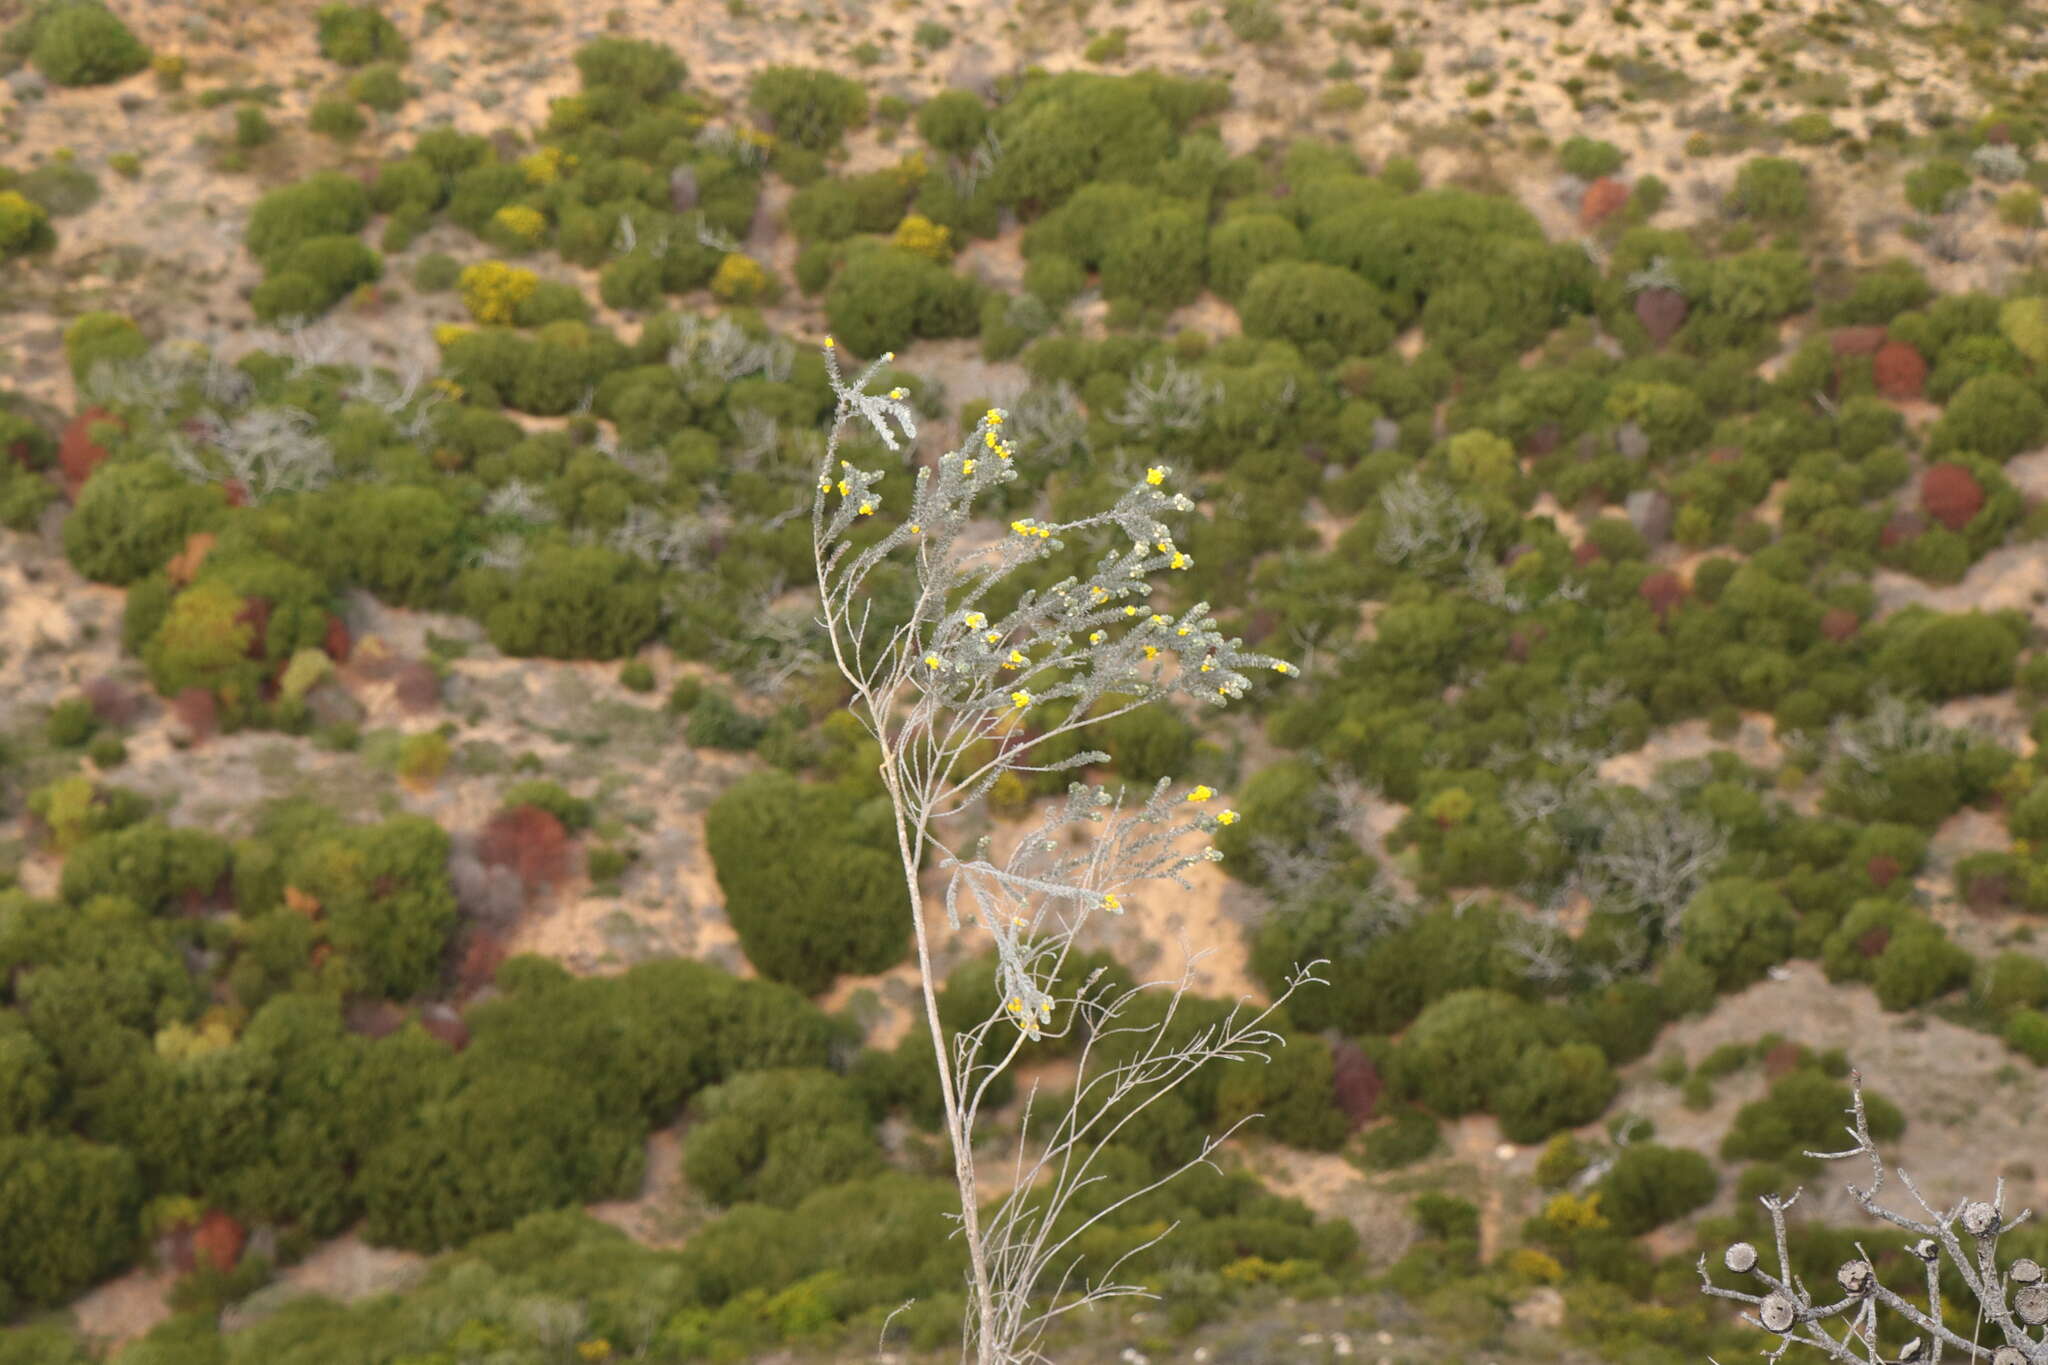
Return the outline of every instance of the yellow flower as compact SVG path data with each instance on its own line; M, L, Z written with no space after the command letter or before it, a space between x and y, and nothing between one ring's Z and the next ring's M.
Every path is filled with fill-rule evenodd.
M1186 556L1182 553L1176 552L1173 556L1170 564L1170 568L1177 570L1185 569L1187 562Z
M1148 661L1156 658L1159 652L1158 647L1151 645L1144 646L1145 656Z
M992 451L996 450L1000 444L994 431L985 433L984 442L985 446Z
M1137 606L1133 605L1127 605L1125 609L1125 613L1127 617L1137 615L1139 610Z
M972 475L975 468L975 461L971 459L967 459L963 460L961 473L964 475Z
M1052 1013L1052 1007L1050 1001L1042 1001L1039 1008L1042 1019L1049 1021Z
M943 667L943 662L940 657L935 654L927 654L924 659L930 669L937 670Z
M1273 665L1274 671L1284 674L1288 673L1292 671L1292 666L1284 662L1277 662Z
M1091 591L1096 600L1099 601L1106 599L1110 594L1106 589L1098 585L1091 586Z
M1167 623L1169 619L1165 614L1155 613L1151 618L1151 623L1157 625L1163 625Z
M1089 637L1089 643L1092 645L1101 643L1106 636L1105 632L1101 630L1092 631Z
M1013 997L1009 1003L1008 1007L1011 1013L1021 1013L1023 1009L1023 1003L1021 998Z
M888 397L894 400L902 400L906 395L907 391L899 387L893 389L889 392Z
M1215 794L1211 788L1206 785L1199 785L1187 794L1186 800L1193 802L1201 802L1212 798Z
M1026 657L1014 648L1004 666L1008 668L1016 668L1026 662Z
M1213 671L1214 667L1214 660L1205 660L1200 667L1201 672L1205 672Z
M1029 534L1031 529L1028 523L1023 520L1016 520L1011 523L1011 528L1014 533L1022 535Z
M833 338L828 335L824 340L824 346L829 349L835 347L835 342Z
M1155 486L1161 485L1167 472L1164 467L1156 466L1148 468L1146 475L1146 480L1148 484Z
M913 523L909 525L908 529L911 534L917 534L921 532L921 524Z
M821 478L819 485L819 492L827 492L831 490L832 484L830 478Z
M994 631L988 631L984 637L986 642L991 645L997 643L1001 637L999 633Z
M844 480L840 480L837 484L837 491L839 495L843 497L848 495L849 488L848 483Z
M1000 425L1004 420L1001 412L991 409L987 415L987 421L992 425Z
M1171 542L1163 539L1157 542L1157 550L1161 553L1167 553L1171 551Z
M1032 701L1032 697L1028 690L1019 690L1011 693L1011 698L1016 708L1020 710L1029 706Z
M1236 823L1240 817L1234 810L1226 810L1217 816L1219 823L1227 826Z
M969 627L978 629L986 624L986 618L982 613L976 612L965 613L964 620Z
M1177 628L1176 633L1179 636L1184 637L1190 634L1190 627L1182 626Z
M1121 911L1121 904L1119 898L1113 894L1105 894L1103 901L1103 907L1111 911Z
M872 515L875 509L874 504L870 501L864 501L858 508L858 515Z

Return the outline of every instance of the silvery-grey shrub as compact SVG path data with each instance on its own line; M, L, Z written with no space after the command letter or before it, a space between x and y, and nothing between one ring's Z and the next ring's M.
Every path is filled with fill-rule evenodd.
M1140 802L1077 782L1000 864L985 837L964 854L943 843L938 823L978 803L1005 773L1059 771L1107 759L1099 751L1036 762L1061 736L1178 695L1221 706L1246 694L1256 673L1298 674L1289 662L1245 651L1199 604L1177 615L1154 610L1152 577L1192 566L1161 517L1194 509L1186 495L1166 491L1172 470L1152 465L1109 510L1060 523L1020 517L992 538L973 515L977 499L1015 476L1003 409L990 409L960 448L917 470L910 489L890 495L883 472L840 458L840 436L850 419L864 419L891 451L901 450L890 423L915 440L915 418L900 387L878 397L864 390L889 352L851 383L842 380L831 338L824 353L838 405L818 475L812 511L817 578L832 659L854 693L850 708L881 747L880 775L891 802L970 1265L962 1354L986 1365L1046 1360L1036 1345L1054 1318L1109 1297L1147 1292L1112 1280L1123 1260L1165 1237L1163 1232L1066 1292L1081 1260L1073 1245L1088 1227L1209 1156L1229 1134L1209 1139L1196 1160L1097 1213L1068 1235L1055 1235L1054 1220L1087 1183L1094 1154L1143 1108L1213 1059L1265 1058L1280 1036L1263 1023L1321 964L1298 968L1274 1004L1241 1021L1238 1010L1175 1050L1162 1041L1192 977L1192 957L1177 982L1152 981L1111 999L1097 972L1068 999L1053 994L1074 938L1097 910L1121 915L1133 887L1164 880L1192 890L1182 872L1221 853L1187 844L1239 819L1204 785L1174 794L1164 779ZM1079 1022L1084 1040L1072 1103L1030 1156L1031 1104L1027 1098L1012 1193L986 1221L979 1210L973 1126L990 1082L1037 1040L1064 1035ZM927 851L949 877L943 901L949 930L963 934L963 904L995 944L999 964L984 1022L947 1040L938 1013L934 950L919 869ZM985 610L998 583L1080 535L1121 531L1128 548L1105 550L1089 575L1023 594L1007 612ZM875 569L900 556L914 564L914 596L901 623L878 629L864 586ZM1173 1004L1158 1027L1117 1026L1118 1016L1142 991L1170 986ZM1135 1059L1088 1076L1095 1046L1113 1035L1149 1034ZM1072 703L1067 720L1027 729L1053 702ZM1051 1175L1050 1197L1035 1209L1027 1199L1041 1174ZM994 1028L1012 1032L1007 1052L982 1047ZM857 544L852 532L888 527Z
M1873 1173L1869 1187L1846 1186L1863 1211L1916 1237L1908 1249L1924 1268L1924 1283L1910 1288L1928 1303L1925 1309L1879 1281L1867 1253L1846 1261L1837 1271L1835 1284L1819 1286L1819 1296L1792 1273L1785 1214L1800 1197L1761 1196L1774 1233L1774 1268L1750 1243L1738 1242L1725 1249L1723 1268L1748 1283L1743 1289L1715 1285L1703 1253L1697 1265L1704 1293L1750 1306L1743 1319L1778 1339L1766 1358L1779 1361L1795 1344L1813 1347L1826 1359L1852 1365L1923 1365L1953 1357L1997 1365L2042 1365L2048 1358L2042 1327L2048 1323L2048 1280L2040 1264L2025 1256L1998 1270L2000 1237L2028 1220L2031 1210L2007 1216L2002 1176L1989 1200L1962 1199L1943 1210L1932 1205L1902 1168L1895 1173L1920 1214L1899 1213L1877 1202L1888 1173L1869 1130L1859 1073L1852 1072L1851 1147L1837 1152L1806 1152L1807 1156L1829 1161L1866 1157ZM1943 1258L1954 1267L1978 1307L1967 1335L1949 1320L1939 1283Z

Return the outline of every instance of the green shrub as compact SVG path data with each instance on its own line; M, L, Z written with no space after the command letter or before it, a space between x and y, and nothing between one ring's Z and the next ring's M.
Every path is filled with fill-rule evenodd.
M266 263L279 253L314 238L356 234L367 224L370 214L369 196L358 179L336 172L318 172L295 184L270 192L259 199L251 212L243 240L253 255Z
M137 73L149 65L151 53L112 11L97 0L46 0L31 15L19 37L27 42L29 59L42 75L58 86L74 87L105 84ZM17 40L10 34L10 47Z
M2006 1018L2002 1036L2007 1045L2026 1056L2037 1065L2048 1066L2048 1015L2035 1008L2022 1007L2014 1009Z
M809 151L823 153L839 143L847 127L864 122L868 113L867 93L858 82L822 68L776 65L757 72L749 87L748 106L766 118L777 139Z
M697 1095L690 1104L696 1121L685 1140L682 1167L691 1187L718 1205L753 1202L792 1209L816 1190L880 1172L887 1165L870 1129L869 1115L850 1080L818 1069L779 1069L745 1073ZM791 1124L792 1115L802 1115L802 1124Z
M411 276L411 281L415 289L423 293L448 291L456 287L462 268L460 262L445 253L433 252L424 256L415 264Z
M203 897L214 892L230 868L230 847L226 840L200 830L170 828L155 818L90 837L67 854L60 883L60 893L69 905L83 905L99 896L118 896L149 914L164 913L178 907L187 895Z
M149 352L149 344L138 326L124 315L105 311L89 311L79 315L64 329L63 344L68 366L76 382L82 384L89 378L94 368L102 361L116 362L139 359Z
M1967 191L1972 178L1968 169L1960 162L1947 158L1936 158L1910 171L1904 177L1904 192L1909 205L1923 214L1935 215L1947 213Z
M933 149L955 156L966 156L982 143L991 119L986 104L979 96L965 90L947 90L934 95L919 108L916 118L916 127L919 134Z
M1207 258L1209 287L1223 300L1238 301L1253 277L1264 267L1278 261L1299 260L1302 255L1302 236L1294 224L1276 214L1241 214L1228 219L1210 231Z
M226 510L217 490L184 477L161 460L101 464L89 479L63 529L64 551L75 569L94 582L125 586L155 571L184 546L187 535L215 523Z
M1635 1237L1692 1212L1714 1198L1719 1182L1712 1165L1702 1153L1685 1148L1672 1148L1638 1141L1622 1148L1597 1188L1601 1201L1601 1210L1618 1233Z
M1952 396L1928 437L1928 448L1932 455L1964 450L2001 462L2048 439L2048 405L2032 385L2012 374L1990 373L1971 378Z
M316 101L309 113L307 126L315 133L343 142L352 140L361 134L367 126L366 120L353 102L347 99L329 98Z
M706 816L706 842L727 900L727 913L750 960L763 975L812 995L825 990L840 973L879 973L902 959L907 942L901 869L885 810L859 791L842 786L806 786L784 772L751 775L725 791Z
M318 43L322 56L345 67L360 67L379 60L402 62L410 55L409 45L393 24L372 4L354 5L330 4L317 11Z
M136 1219L144 1195L134 1159L127 1151L74 1138L39 1135L0 1139L0 1217L11 1234L0 1242L0 1309L10 1312L59 1306L126 1264L136 1249Z
M661 626L660 585L637 560L605 546L549 544L539 548L513 576L482 570L470 574L456 589L470 611L481 616L494 646L511 656L568 659L617 659L627 657L647 644Z
M609 87L628 93L637 101L653 103L677 89L687 74L687 66L669 47L649 41L601 36L579 48L574 57L584 88Z
M1124 226L1113 235L1103 255L1101 273L1104 296L1111 299L1129 299L1150 307L1174 308L1193 301L1200 293L1204 276L1204 226L1197 216L1185 209L1172 208L1149 213Z
M1427 1158L1442 1146L1438 1122L1422 1110L1412 1107L1402 1107L1390 1120L1367 1129L1363 1138L1365 1162L1370 1169L1380 1171L1400 1169Z
M349 78L347 89L349 98L380 113L394 113L413 97L415 90L404 78L398 65L392 62L376 62Z
M1261 267L1249 280L1238 308L1246 335L1289 340L1309 355L1316 346L1330 351L1332 359L1345 355L1372 355L1387 348L1396 333L1381 293L1346 269L1308 262L1280 261Z
M2048 963L2031 953L2009 950L2000 953L1982 966L1977 987L1978 1000L1995 1016L2002 1019L2019 1009L2036 1009L2048 1001Z
M976 282L955 275L926 257L896 247L877 247L853 255L825 293L826 314L833 337L859 355L870 358L908 344L915 337L941 338L972 335L979 324L980 295Z
M0 263L25 255L50 251L56 244L56 235L50 225L48 212L40 205L13 189L0 190Z
M1726 877L1711 882L1691 901L1681 915L1679 926L1687 955L1714 971L1718 989L1726 992L1740 989L1762 978L1768 968L1790 955L1797 917L1782 895L1769 884L1746 877Z
M309 238L278 252L272 259L272 272L251 296L251 307L259 319L268 322L291 316L309 317L324 312L359 287L382 278L383 264L380 254L352 234Z
M267 118L261 106L254 104L243 104L235 110L235 141L237 146L244 149L252 149L266 144L275 139L276 131Z
M1751 1160L1777 1162L1797 1170L1818 1169L1802 1152L1838 1150L1851 1100L1850 1090L1816 1069L1800 1068L1777 1080L1764 1098L1744 1105L1736 1115L1719 1149L1722 1160ZM1893 1141L1903 1133L1906 1121L1899 1108L1867 1087L1863 1093L1871 1136L1879 1142Z
M1746 216L1774 223L1797 224L1805 219L1809 211L1809 196L1805 170L1801 164L1788 158L1752 157L1739 169L1732 193L1732 201L1738 212Z
M1958 697L2003 691L2013 685L2018 656L2025 637L2024 626L2007 614L1988 614L1978 611L1950 614L1911 608L1885 622L1873 661L1874 670L1894 687L1940 704Z
M1615 144L1573 135L1559 148L1559 164L1566 173L1584 180L1591 180L1610 176L1622 166L1625 157Z

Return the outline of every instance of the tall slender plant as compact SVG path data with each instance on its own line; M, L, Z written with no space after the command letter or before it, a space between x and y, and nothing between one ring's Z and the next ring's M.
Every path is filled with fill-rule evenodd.
M1071 1297L1066 1291L1081 1258L1071 1250L1086 1228L1208 1158L1248 1115L1177 1170L1070 1227L1055 1222L1077 1192L1103 1176L1088 1174L1094 1155L1143 1109L1211 1060L1260 1058L1284 1038L1264 1024L1321 963L1298 967L1276 1001L1245 1020L1238 1008L1179 1047L1167 1047L1175 1010L1192 980L1192 956L1176 982L1155 981L1115 994L1095 974L1065 999L1054 996L1068 951L1094 911L1121 914L1133 885L1164 879L1192 891L1183 871L1222 854L1187 842L1238 820L1205 784L1171 796L1166 778L1139 804L1078 782L1000 865L985 835L963 856L944 844L936 825L978 803L1005 773L1061 771L1108 758L1093 750L1053 759L1060 738L1178 694L1220 706L1245 695L1255 671L1297 674L1286 661L1246 652L1198 605L1177 615L1154 610L1151 576L1191 566L1160 516L1194 509L1186 495L1163 491L1171 470L1154 465L1109 510L1068 522L1017 519L993 538L973 517L976 499L1015 477L1002 409L989 410L961 448L918 470L909 496L886 508L882 471L857 468L838 451L847 421L864 418L890 450L901 450L889 421L915 440L915 420L899 387L877 397L865 389L890 352L846 384L828 337L824 355L838 403L812 506L816 571L833 658L852 691L852 710L880 746L880 774L892 804L970 1266L962 1355L987 1365L1045 1360L1036 1343L1060 1314L1144 1288L1112 1282L1119 1265L1168 1234L1133 1247ZM1034 1158L1026 1158L1032 1104L1027 1100L1010 1196L984 1218L975 1167L974 1124L991 1082L1031 1044L1080 1027L1083 1043L1073 1099ZM928 852L948 875L943 900L949 929L962 932L962 892L998 950L988 1017L947 1040L939 1015L932 935L920 869ZM1089 576L1021 592L1006 610L992 594L1012 574L1098 528L1123 531L1130 547L1105 551ZM898 555L912 559L915 588L895 624L877 625L868 578ZM1116 1023L1141 992L1171 986L1163 1019L1147 1025ZM1089 1079L1097 1048L1120 1057ZM1006 1044L986 1046L992 1030L1014 1029ZM1052 1182L1043 1198L1031 1198L1042 1174Z

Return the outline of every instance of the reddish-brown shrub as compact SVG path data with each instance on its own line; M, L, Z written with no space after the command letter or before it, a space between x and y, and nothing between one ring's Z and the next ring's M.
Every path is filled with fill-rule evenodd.
M1370 1058L1353 1041L1341 1040L1332 1047L1333 1081L1336 1104L1348 1117L1350 1130L1356 1131L1375 1116L1377 1100L1384 1087L1384 1082Z
M1798 1069L1804 1051L1798 1043L1787 1040L1776 1043L1765 1054L1761 1065L1768 1081L1774 1082Z
M1575 566L1584 567L1601 557L1601 549L1597 544L1589 539L1581 542L1573 548L1572 557Z
M393 669L394 697L408 713L419 714L432 709L440 703L441 681L430 664L423 660L404 660Z
M1581 228L1589 229L1597 226L1625 206L1628 199L1628 188L1620 182L1608 177L1602 177L1589 184L1582 197L1579 214Z
M1888 927L1878 926L1866 932L1857 939L1854 945L1858 955L1866 959L1873 959L1881 955L1889 945L1891 938L1891 932Z
M264 657L267 641L267 626L273 604L265 597L253 596L244 600L243 606L234 619L236 624L247 624L251 627L249 644L245 651L245 657L256 660Z
M405 1023L406 1011L393 1001L383 1000L359 999L350 1002L344 1009L345 1026L351 1031L373 1039L381 1039L396 1033Z
M125 424L117 415L97 406L81 411L65 428L60 439L59 463L68 496L75 501L80 490L94 469L108 458L110 452L92 438L91 429L95 423L106 422L125 430Z
M1910 509L1902 509L1892 516L1880 533L1879 542L1880 548L1889 549L1910 541L1927 529L1926 517Z
M351 633L342 618L329 613L322 645L323 650L337 663L347 663L351 652L352 642Z
M196 1261L202 1263L223 1274L232 1270L239 1261L246 1239L246 1232L241 1223L225 1211L215 1209L206 1213L191 1239Z
M1984 506L1985 491L1965 467L1954 462L1943 462L1928 469L1921 479L1920 502L1927 513L1951 531L1961 532Z
M1831 333L1830 340L1832 352L1836 357L1853 356L1873 356L1881 350L1887 339L1886 329L1880 325L1839 327Z
M1552 453L1560 447L1563 441L1563 429L1557 421L1547 421L1540 424L1526 435L1521 442L1520 453L1538 458Z
M1900 875L1903 869L1898 860L1888 855L1879 854L1871 857L1866 864L1866 874L1875 889L1882 890Z
M1839 643L1853 636L1860 627L1860 621L1855 612L1847 607L1832 607L1824 614L1820 623L1820 630L1824 637L1832 642Z
M1963 888L1965 901L1974 912L1987 913L2005 908L2008 902L2010 890L2008 879L2003 873L1985 873L1969 877Z
M140 708L140 696L121 685L114 677L103 675L85 684L82 691L100 722L123 728L134 720Z
M1660 347L1670 340L1682 327L1689 313L1689 307L1683 295L1674 290L1658 288L1640 290L1635 296L1634 311L1653 343Z
M173 739L182 737L187 744L200 744L216 733L218 726L218 707L211 689L192 687L183 690L171 702L170 709L175 727Z
M248 505L249 495L246 486L238 479L230 478L220 485L223 497L228 506L238 508Z
M1914 347L1902 341L1889 341L1874 356L1873 371L1879 393L1885 398L1896 401L1916 400L1923 396L1928 369L1926 361Z
M507 945L501 937L485 929L471 928L456 968L456 984L460 993L466 996L477 992L494 982L497 969L509 955Z
M479 861L487 865L512 867L529 893L541 884L558 885L566 879L568 866L568 836L560 821L550 812L529 804L502 810L492 817L478 836L476 854Z
M1684 581L1677 573L1669 570L1661 570L1647 576L1640 585L1638 591L1643 600L1657 613L1660 622L1670 610L1685 599L1687 591Z

